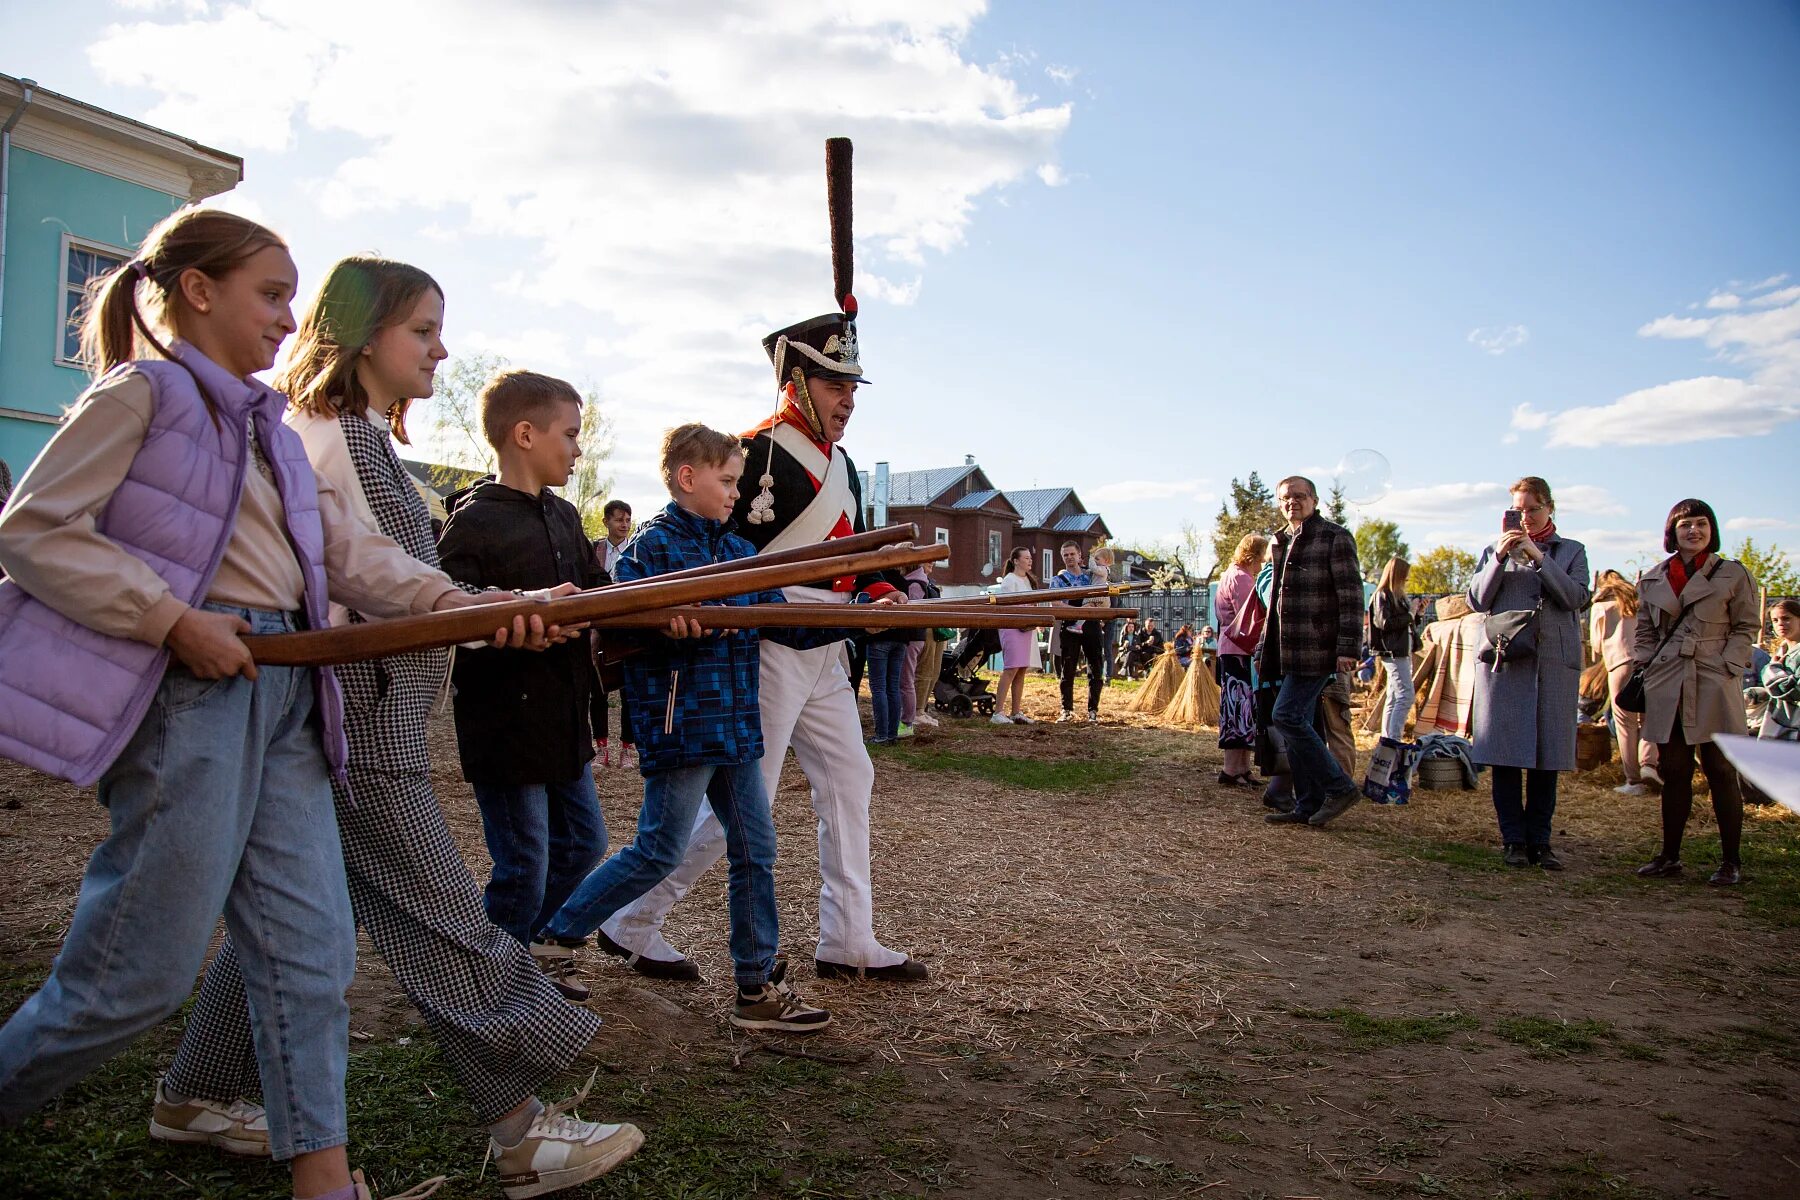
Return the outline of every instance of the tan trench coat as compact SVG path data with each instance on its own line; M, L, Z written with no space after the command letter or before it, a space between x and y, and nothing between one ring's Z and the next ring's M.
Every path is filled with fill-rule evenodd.
M1678 716L1683 738L1690 746L1710 742L1716 733L1747 733L1742 678L1751 661L1752 643L1760 628L1756 583L1740 563L1718 557L1716 570L1707 578L1712 561L1689 579L1678 599L1668 576L1668 560L1658 564L1639 581L1640 606L1633 646L1633 659L1645 668L1646 703L1642 739L1663 745L1671 740ZM1686 604L1693 607L1678 631L1659 652L1657 648Z

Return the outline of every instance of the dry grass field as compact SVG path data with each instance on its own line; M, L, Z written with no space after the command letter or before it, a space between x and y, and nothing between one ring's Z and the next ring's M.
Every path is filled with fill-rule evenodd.
M1122 711L1127 688L1111 688L1100 726L995 727L971 721L878 752L874 826L878 933L930 965L934 981L915 988L817 981L812 972L818 858L804 782L790 764L777 803L783 931L801 993L835 1013L833 1029L804 1043L750 1041L731 1031L722 868L677 909L669 935L705 968L701 985L650 984L598 954L589 965L607 1029L565 1089L600 1069L585 1116L637 1121L649 1139L637 1159L582 1194L598 1197L977 1196L990 1200L1055 1196L1660 1198L1800 1196L1800 819L1759 812L1748 821L1745 887L1721 893L1702 884L1718 857L1709 819L1694 819L1685 882L1645 883L1631 872L1656 846L1656 800L1615 796L1617 766L1565 779L1556 827L1564 874L1502 868L1486 792L1420 792L1408 807L1359 806L1327 830L1265 826L1255 793L1218 788L1213 734L1159 728ZM282 1171L148 1143L143 1129L154 1078L180 1029L179 1015L23 1128L0 1134L0 1196L285 1196ZM453 1176L442 1197L498 1195L479 1174L484 1141L424 1030L367 944L353 999L352 1154L390 1192L434 1173ZM0 1012L15 1008L46 971L71 910L83 861L106 827L89 794L0 763L0 861L9 894L0 918ZM434 728L442 802L478 878L488 866L447 723ZM639 780L614 770L600 774L609 829L621 841L634 829ZM1053 716L1054 685L1033 678L1027 711Z

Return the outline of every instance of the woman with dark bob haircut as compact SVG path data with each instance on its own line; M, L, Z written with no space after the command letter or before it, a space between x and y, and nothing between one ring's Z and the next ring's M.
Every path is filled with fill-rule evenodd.
M1643 576L1639 584L1640 607L1633 649L1634 662L1644 670L1646 702L1641 736L1660 746L1660 771L1664 780L1661 805L1663 844L1661 852L1637 873L1647 877L1674 877L1682 874L1681 843L1691 810L1696 752L1709 785L1721 842L1722 862L1708 882L1718 887L1741 883L1740 849L1744 807L1737 775L1713 740L1718 733L1747 733L1743 681L1760 623L1756 583L1742 564L1720 557L1720 527L1710 504L1692 497L1676 503L1666 520L1664 547L1671 555Z

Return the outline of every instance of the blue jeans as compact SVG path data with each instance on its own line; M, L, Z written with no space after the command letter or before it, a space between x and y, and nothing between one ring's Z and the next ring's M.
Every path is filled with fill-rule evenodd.
M471 782L481 812L484 836L494 866L483 896L488 919L522 943L527 943L601 860L607 847L607 834L590 771L585 768L576 778L555 783L513 785Z
M867 649L867 669L873 710L874 736L875 741L893 741L897 736L901 705L901 680L907 646L901 642L870 640Z
M1507 844L1524 844L1530 846L1547 846L1551 842L1553 818L1556 805L1558 780L1556 771L1496 766L1491 767L1493 800L1502 841Z
M589 875L541 930L544 937L571 940L584 938L620 909L661 883L683 861L703 801L709 804L725 831L729 868L730 949L737 984L752 989L767 981L778 947L778 925L773 876L776 853L775 831L759 760L735 765L685 767L647 773L636 839Z
M345 994L354 973L354 929L310 669L263 666L257 679L200 680L179 666L170 667L134 736L98 784L98 800L108 809L112 831L90 858L68 933L48 979L0 1030L0 1122L17 1123L179 1009L191 992L221 913L238 950L249 1002L274 1158L284 1159L347 1141L344 1088L349 1021ZM295 629L287 614L206 606L245 617L256 634Z
M1284 735L1291 769L1296 812L1308 814L1318 811L1327 796L1356 790L1356 786L1332 755L1314 725L1321 696L1332 676L1287 674L1281 677L1272 715L1273 723Z

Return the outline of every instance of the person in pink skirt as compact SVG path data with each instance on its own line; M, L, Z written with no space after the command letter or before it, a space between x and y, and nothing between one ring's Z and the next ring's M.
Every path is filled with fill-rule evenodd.
M1033 719L1023 714L1021 708L1025 677L1031 665L1034 631L1029 629L1001 629L999 633L1002 650L1003 671L996 697L996 710L990 721L995 724L1034 724ZM1008 560L1008 570L997 589L1003 594L1034 590L1037 586L1031 574L1032 552L1028 547L1016 547ZM1010 713L1002 711L1010 706Z

